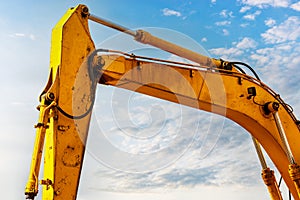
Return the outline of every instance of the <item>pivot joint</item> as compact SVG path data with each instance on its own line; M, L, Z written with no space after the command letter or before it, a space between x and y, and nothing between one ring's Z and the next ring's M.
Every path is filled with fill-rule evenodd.
M264 104L263 107L264 114L269 115L269 114L277 112L279 109L279 105L281 105L277 102L268 102Z

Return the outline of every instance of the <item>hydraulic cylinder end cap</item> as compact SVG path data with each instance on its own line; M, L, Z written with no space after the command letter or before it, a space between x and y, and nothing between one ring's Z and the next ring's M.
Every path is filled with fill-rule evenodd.
M263 105L263 109L265 113L265 114L269 115L270 113L274 113L278 111L279 107L279 103L275 102L268 102Z
M86 17L89 16L89 10L87 6L83 5L82 5L81 9L81 13L82 17Z
M262 177L266 185L272 185L274 182L274 171L269 168L265 168L267 169L262 170Z
M293 164L289 166L289 172L290 176L294 182L295 181L300 180L300 166L297 164Z

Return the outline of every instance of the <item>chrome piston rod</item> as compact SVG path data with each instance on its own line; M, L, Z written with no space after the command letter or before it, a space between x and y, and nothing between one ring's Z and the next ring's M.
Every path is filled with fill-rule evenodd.
M290 164L295 164L295 162L294 158L292 154L292 152L288 143L285 132L283 127L279 116L278 111L274 112L273 114L276 124L277 128L282 142L284 150L288 158Z
M201 65L213 68L222 68L222 70L227 63L228 62L226 62L216 59L211 58L200 54L183 47L177 45L162 39L154 36L147 32L143 30L140 30L134 31L126 27L122 26L110 21L96 16L91 14L89 14L89 19L95 22L125 33L134 37L135 40L144 44L148 44L183 58L185 58Z
M252 140L256 150L259 160L261 164L262 169L264 169L268 168L266 162L265 158L264 158L260 144L257 140L257 139L252 136Z
M97 23L99 23L105 26L112 28L121 32L123 32L134 37L136 36L136 32L128 28L117 24L102 18L98 17L94 15L90 14L89 17L89 19Z

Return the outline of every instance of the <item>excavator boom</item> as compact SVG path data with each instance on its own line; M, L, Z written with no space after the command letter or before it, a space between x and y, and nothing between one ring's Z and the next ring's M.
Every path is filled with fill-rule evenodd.
M133 31L90 14L88 8L84 5L79 5L68 10L54 28L52 34L50 65L50 73L48 82L40 97L40 113L39 120L36 126L36 138L28 181L26 185L25 193L28 199L34 199L38 192L39 184L42 185L43 195L42 200L57 200L76 199L91 115L94 103L97 84L110 85L173 102L220 115L230 119L246 129L252 136L263 168L262 175L273 200L282 198L272 170L267 167L262 157L260 145L264 148L282 176L295 200L300 200L300 168L297 163L300 163L300 137L299 122L285 103L275 92L257 78L245 74L233 63L207 57L161 39L141 30ZM195 65L143 57L112 50L96 49L88 28L89 19L131 35L136 40L156 47L192 61ZM42 155L44 153L44 171L43 178L39 182L39 174Z

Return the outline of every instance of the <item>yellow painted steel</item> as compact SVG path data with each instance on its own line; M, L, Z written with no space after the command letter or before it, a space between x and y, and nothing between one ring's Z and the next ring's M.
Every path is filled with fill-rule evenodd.
M94 44L90 36L88 25L87 7L83 5L78 5L77 7L69 9L66 13L53 29L52 38L50 68L50 76L46 87L43 92L54 96L53 102L58 105L50 109L50 116L46 119L48 127L45 134L44 177L41 183L43 186L43 200L57 200L76 199L77 191L79 183L80 173L82 167L86 141L91 113L89 109L92 105L94 96L94 85L89 73L86 57L95 49ZM32 166L31 172L38 171L39 165ZM37 184L38 173L36 173L34 183Z
M299 195L300 193L300 166L297 164L290 164L289 167L289 171L291 179L293 180L298 193Z
M95 48L89 32L87 15L85 6L80 5L75 8L69 10L53 29L50 66L51 66L53 84L49 89L56 97L57 105L65 112L73 116L78 116L87 112L93 101L93 90L86 89L92 87L91 81L88 77L88 71L85 59ZM44 179L50 179L53 183L52 187L47 190L47 186L44 186L43 195L43 199L47 200L54 199L59 200L72 199L76 199L77 192L84 153L91 112L79 119L73 119L55 109L55 116L50 120L52 131L47 132L44 174Z
M295 199L299 200L299 194L289 174L289 161L287 157L272 114L266 115L263 110L262 105L268 102L276 102L277 98L270 88L259 81L243 74L219 70L201 69L198 70L154 63L150 63L130 58L125 58L118 55L109 55L107 56L102 56L107 64L103 67L102 84L113 85L117 87L126 89L189 106L202 110L215 113L221 115L230 119L237 123L247 130L262 145L274 163L282 176L292 194ZM300 139L299 128L290 113L281 105L278 112L281 118L282 123L286 132L286 136L296 163L300 163ZM257 96L249 98L248 88L255 87ZM122 72L114 71L119 65ZM120 60L126 60L120 64Z
M35 143L33 152L31 166L28 180L26 185L25 192L25 193L28 197L33 198L38 192L38 179L43 150L46 130L48 127L48 121L50 109L55 105L55 102L50 103L52 104L47 104L46 101L45 95L41 98L41 102L39 106L40 113L39 118L37 125L35 125L35 128L37 128L36 135Z
M52 36L50 64L50 74L48 82L41 96L40 118L37 128L37 135L28 182L25 191L29 197L33 199L37 192L40 163L45 137L44 172L42 183L43 187L43 200L57 200L76 199L86 142L95 91L97 76L93 67L87 59L88 55L96 49L90 35L88 25L88 8L82 4L76 7L69 9L53 29ZM239 73L235 70L230 71L217 69L210 66L211 61L207 62L208 67L198 68L181 67L168 64L149 62L117 55L103 55L102 58L105 64L101 71L102 75L100 83L126 89L188 106L221 115L234 121L246 129L264 148L276 166L285 181L295 200L299 200L299 169L297 165L291 166L287 157L272 114L267 115L263 110L263 105L269 102L278 102L278 98L272 90L259 81L249 76ZM278 113L285 131L287 140L296 163L300 163L300 138L299 129L292 114L284 106L280 106ZM248 88L256 89L256 97L249 95ZM221 66L221 62L216 64Z
M280 191L277 183L275 178L274 171L269 168L266 168L262 170L262 177L266 185L269 192L270 196L272 200L282 200L281 192Z

